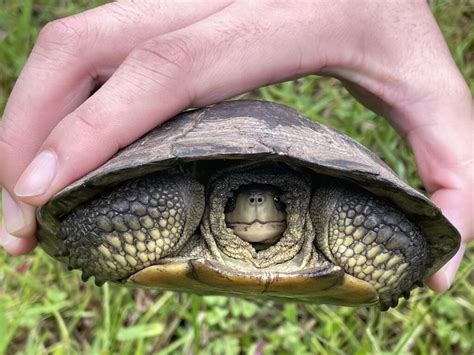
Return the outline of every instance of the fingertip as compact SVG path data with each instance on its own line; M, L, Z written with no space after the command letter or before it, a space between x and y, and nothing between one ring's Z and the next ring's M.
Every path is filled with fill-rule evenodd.
M18 238L28 238L33 237L36 229L36 223L35 208L20 201L15 201L6 189L2 189L3 220L5 228L8 234L12 235Z
M446 292L451 286L454 280L456 274L458 270L464 254L465 249L465 245L462 244L457 252L453 258L432 276L430 278L426 283L428 287L437 292Z
M0 246L3 247L8 254L15 256L26 254L33 250L37 244L37 238L18 238L8 233L5 228L3 224L0 230Z
M443 270L440 270L432 276L426 283L427 286L434 291L440 293L445 292L449 289L451 284L449 279L447 275Z

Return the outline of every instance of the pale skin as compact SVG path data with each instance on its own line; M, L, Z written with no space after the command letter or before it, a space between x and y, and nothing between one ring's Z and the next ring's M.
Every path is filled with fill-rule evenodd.
M0 125L0 184L3 188L4 223L0 232L0 243L7 252L13 255L28 253L36 246L35 208L43 204L61 189L109 159L116 151L187 107L208 105L264 85L313 74L329 75L339 78L361 103L387 118L413 148L421 178L433 201L459 230L463 239L461 249L449 263L429 280L429 286L438 291L445 291L452 283L467 244L474 236L473 212L474 208L474 111L471 93L454 62L426 1L358 1L357 6L351 1L278 2L266 0L257 2L223 0L217 1L184 3L173 1L119 1L48 24L41 32L34 48L11 94ZM100 84L104 85L91 96L91 92Z

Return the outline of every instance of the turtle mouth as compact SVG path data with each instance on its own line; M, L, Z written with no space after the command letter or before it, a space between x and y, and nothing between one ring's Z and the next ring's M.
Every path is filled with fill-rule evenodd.
M224 210L226 226L231 229L235 235L255 246L259 244L267 247L276 243L282 237L286 227L286 216L285 205L280 199L280 191L273 186L262 184L249 184L241 186L238 190L232 192L232 196L228 200Z
M256 219L250 223L238 222L228 223L227 227L232 229L235 234L244 240L250 243L273 244L277 242L281 237L286 228L286 221L263 221Z

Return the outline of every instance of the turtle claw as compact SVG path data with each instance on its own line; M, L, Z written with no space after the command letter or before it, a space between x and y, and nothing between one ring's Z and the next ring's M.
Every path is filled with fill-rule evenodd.
M402 294L402 295L407 301L410 297L410 290L406 290L408 291L404 291Z
M394 308L398 305L399 301L398 296L397 298L393 298L390 305L393 309Z
M392 296L391 298L384 300L386 301L381 301L380 305L380 309L383 313L391 308L395 308L398 305L399 301L399 296Z
M419 280L415 282L415 285L419 287L424 287L423 281L421 280Z
M87 282L91 276L91 275L85 272L82 272L81 279L83 282Z
M95 279L95 285L99 287L102 287L100 286L104 285L105 281L101 280L98 280L96 277Z

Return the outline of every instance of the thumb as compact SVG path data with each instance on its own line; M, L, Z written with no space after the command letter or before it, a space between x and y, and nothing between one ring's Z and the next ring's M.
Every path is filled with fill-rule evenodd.
M472 192L470 196L468 191L463 191L463 189L443 189L435 192L432 197L433 202L440 207L443 213L458 230L462 237L461 245L459 249L452 259L430 278L427 283L430 288L438 292L443 292L450 288L462 260L467 242L474 236L474 224L472 220L473 203Z

